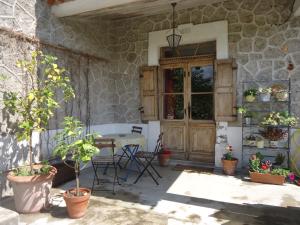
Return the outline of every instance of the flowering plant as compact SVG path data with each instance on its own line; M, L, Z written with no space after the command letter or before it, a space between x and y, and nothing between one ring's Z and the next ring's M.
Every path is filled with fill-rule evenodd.
M223 155L223 159L228 160L237 160L233 157L232 153L233 149L231 145L227 145L225 148L225 149L227 152Z
M286 137L287 133L287 130L283 130L279 128L271 127L266 127L265 130L261 131L260 132L263 137L271 141L277 141L282 139Z
M259 93L264 94L268 94L269 92L269 95L272 91L272 89L270 88L259 88L258 91Z

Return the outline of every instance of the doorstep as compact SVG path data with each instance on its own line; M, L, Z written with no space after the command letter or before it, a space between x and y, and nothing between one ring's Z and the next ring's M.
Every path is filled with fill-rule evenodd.
M18 225L19 223L19 214L17 212L1 207L0 208L0 225Z

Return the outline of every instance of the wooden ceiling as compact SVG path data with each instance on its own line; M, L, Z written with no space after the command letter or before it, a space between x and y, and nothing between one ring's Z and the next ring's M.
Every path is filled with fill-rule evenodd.
M72 0L52 7L52 11L56 16L61 17L65 17L74 16L84 18L91 18L95 17L110 20L118 20L128 18L146 16L153 15L165 12L171 11L171 3L176 2L178 3L176 7L177 10L194 7L210 3L220 2L223 0L83 0Z

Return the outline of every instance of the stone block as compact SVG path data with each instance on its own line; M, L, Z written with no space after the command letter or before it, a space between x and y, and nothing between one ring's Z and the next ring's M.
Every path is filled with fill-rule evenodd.
M242 30L243 37L254 37L256 34L257 30L257 26L253 24L244 24L243 27L243 32Z
M254 51L259 52L263 51L266 47L267 46L267 42L266 39L262 38L256 38L254 41Z
M269 45L274 46L281 46L282 44L285 40L285 38L283 34L282 33L278 33L280 34L277 34L270 38L269 43Z
M228 10L237 10L238 8L238 4L235 2L231 0L223 2L223 7Z
M283 58L285 55L279 48L269 47L264 51L264 55L265 59L276 59Z
M252 12L245 10L240 10L238 11L239 15L239 19L241 23L251 23L253 20L253 16Z
M242 4L241 3L241 8L244 9L252 11L256 5L257 5L258 1L250 0L244 0Z
M257 15L263 15L267 14L270 10L272 10L273 5L273 1L267 0L261 0L256 7L255 6L254 13Z
M252 39L246 38L244 39L242 39L239 43L239 50L242 52L251 52L252 50Z

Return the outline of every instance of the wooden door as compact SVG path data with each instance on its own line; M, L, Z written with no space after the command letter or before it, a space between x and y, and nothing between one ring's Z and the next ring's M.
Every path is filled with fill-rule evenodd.
M205 57L188 63L187 91L188 111L187 125L188 131L188 155L187 159L194 161L198 161L210 163L214 163L214 158L215 154L214 149L216 131L215 133L214 110L214 59Z

